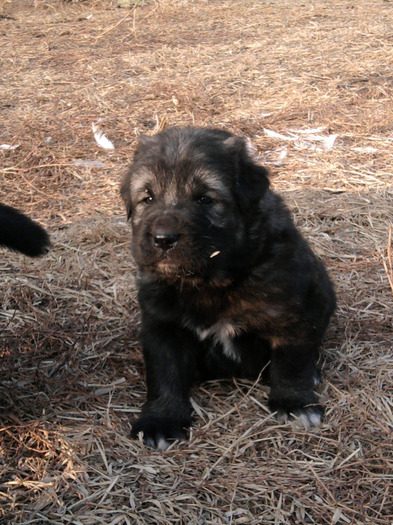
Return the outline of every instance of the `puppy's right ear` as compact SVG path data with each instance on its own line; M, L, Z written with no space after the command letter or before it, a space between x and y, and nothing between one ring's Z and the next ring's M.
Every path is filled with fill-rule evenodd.
M130 183L131 183L131 167L129 169L123 178L120 190L120 193L126 208L127 216L127 220L130 220L133 212Z
M135 153L139 153L138 152L140 149L150 147L157 143L157 136L155 135L152 136L144 134L140 134L138 137L138 142L137 147Z

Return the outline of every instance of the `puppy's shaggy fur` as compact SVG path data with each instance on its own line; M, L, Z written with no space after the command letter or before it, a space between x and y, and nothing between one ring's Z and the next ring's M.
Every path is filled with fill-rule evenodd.
M130 168L123 181L121 191L133 229L133 254L139 268L139 298L142 314L142 337L148 395L140 417L133 425L133 435L143 432L145 442L153 447L166 448L172 439L184 438L191 423L190 388L196 381L234 376L256 378L264 370L271 386L269 405L280 420L292 419L307 427L319 424L323 413L313 389L320 377L315 363L322 338L335 307L335 295L326 270L295 227L281 198L270 190L267 171L255 162L244 139L221 130L190 128L170 128L152 137L142 137Z
M4 246L11 249L32 257L36 257L44 254L48 252L50 244L49 237L45 230L39 225L26 216L10 206L0 204L0 246Z

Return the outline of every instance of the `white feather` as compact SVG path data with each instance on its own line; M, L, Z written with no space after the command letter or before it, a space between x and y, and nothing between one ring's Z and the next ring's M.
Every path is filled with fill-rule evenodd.
M94 123L92 123L92 130L96 141L99 146L104 149L115 149L113 143L104 135L103 131L99 129L97 125Z
M371 147L367 146L365 147L358 147L352 148L352 150L361 153L375 153L379 151L378 149Z
M332 134L325 138L324 143L324 148L327 150L331 150L333 147L336 140L338 136L337 134Z
M280 166L283 164L283 160L286 158L287 154L287 149L286 147L280 150L275 150L278 152L280 152L275 162L274 161L274 165L279 166Z
M332 149L338 136L339 135L333 134L326 136L315 134L317 132L323 131L324 128L314 128L316 129L302 130L290 130L288 135L283 135L267 129L264 129L264 134L270 137L281 140L294 142L294 147L297 149L307 149L315 151L321 151L321 149L328 150ZM321 147L319 149L315 143L321 143Z
M310 129L297 129L299 130L294 129L290 129L289 131L296 134L301 134L312 135L316 133L319 133L325 130L327 128L323 126L323 127L314 128Z
M265 135L269 136L269 137L278 139L282 140L291 141L295 141L296 139L296 137L292 137L283 135L275 132L271 130L269 130L265 128L264 131Z
M19 147L20 146L19 144L15 145L1 144L0 147L0 149L9 150L13 150Z

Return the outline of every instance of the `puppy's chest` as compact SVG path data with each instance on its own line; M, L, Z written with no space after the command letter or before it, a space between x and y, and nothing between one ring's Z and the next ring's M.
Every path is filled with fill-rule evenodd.
M201 341L210 338L217 344L221 344L225 355L229 358L237 362L240 362L240 353L236 347L235 340L238 331L235 325L229 322L222 321L224 322L218 322L208 328L202 329L199 327L196 328L197 335Z
M240 330L232 322L226 321L218 321L214 324L208 327L194 325L188 321L186 324L190 328L195 332L200 341L205 341L209 339L213 342L213 346L221 346L224 354L229 358L237 362L241 360L239 351L236 346L235 339Z
M250 334L268 340L274 339L285 330L285 322L283 318L283 309L277 305L271 305L262 300L247 301L243 299L235 301L227 301L225 306L220 302L215 309L212 304L206 305L204 309L195 309L190 305L183 305L182 325L194 332L200 341L211 343L211 349L221 348L225 356L240 364L242 351L241 335Z

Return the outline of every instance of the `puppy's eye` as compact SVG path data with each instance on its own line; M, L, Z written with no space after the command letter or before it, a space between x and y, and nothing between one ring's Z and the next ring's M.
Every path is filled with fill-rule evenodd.
M151 204L153 201L154 200L152 194L151 196L150 192L146 192L146 194L140 201L140 203L147 205Z
M201 205L209 205L213 203L213 199L208 196L201 196L197 198L197 203Z

